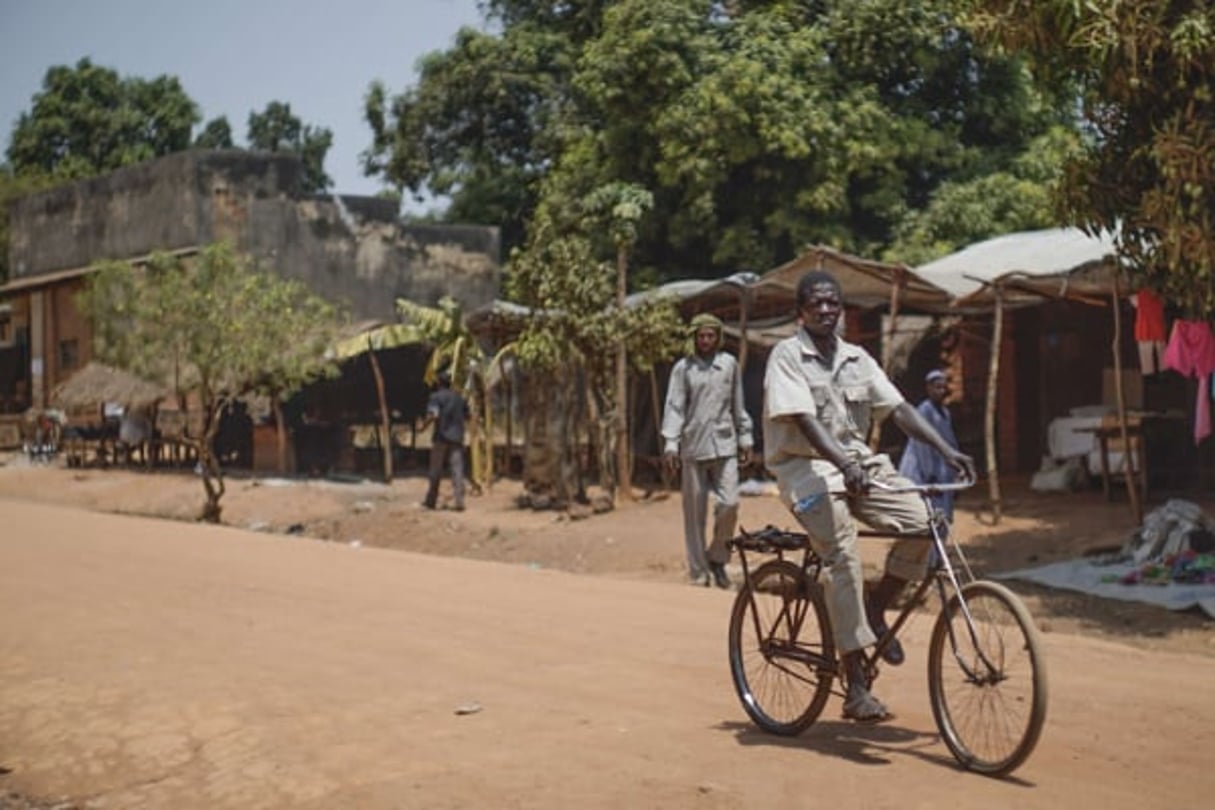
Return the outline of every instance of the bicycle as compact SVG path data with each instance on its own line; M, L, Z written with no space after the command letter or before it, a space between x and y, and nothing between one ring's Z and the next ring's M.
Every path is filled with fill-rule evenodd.
M917 492L924 498L930 514L929 532L917 536L933 541L928 573L865 659L866 680L876 680L881 655L934 586L940 605L928 647L928 688L933 717L946 745L962 767L986 775L1003 777L1024 763L1036 745L1045 721L1048 691L1042 642L1028 610L1013 592L999 583L976 578L942 515L931 503L931 495L968 488L973 482L942 485L893 487L875 481L873 485L891 492ZM764 732L793 737L815 723L832 694L844 697L844 675L835 647L821 580L823 562L810 547L807 534L768 527L752 534L743 529L729 544L739 552L744 577L732 609L729 631L729 656L733 683L746 713ZM777 555L751 570L746 553ZM864 537L906 537L865 530ZM802 552L800 565L785 556Z

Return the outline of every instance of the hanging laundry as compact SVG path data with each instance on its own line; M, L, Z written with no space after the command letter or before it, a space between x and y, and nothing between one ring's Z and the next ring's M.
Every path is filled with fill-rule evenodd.
M1166 331L1163 299L1145 287L1129 298L1136 309L1134 334L1138 347L1142 375L1151 375L1163 370L1161 359L1165 350Z
M1136 317L1134 331L1136 341L1163 341L1167 339L1163 300L1149 289L1145 288L1138 291L1135 295Z
M1211 405L1209 390L1211 376L1215 371L1215 336L1206 322L1178 320L1174 324L1163 358L1163 365L1184 375L1198 378L1198 388L1195 412L1194 436L1196 445L1211 433Z

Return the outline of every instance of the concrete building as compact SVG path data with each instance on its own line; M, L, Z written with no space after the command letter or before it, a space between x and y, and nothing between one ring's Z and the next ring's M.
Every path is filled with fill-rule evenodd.
M345 305L354 319L396 320L395 301L404 297L429 306L449 294L470 310L497 298L500 282L500 245L498 228L477 226L407 225L399 221L396 202L372 197L313 196L301 192L302 163L293 155L232 150L204 151L195 149L21 198L10 210L9 281L0 288L0 414L47 406L53 388L92 358L92 333L75 306L75 296L98 263L112 259L138 261L159 250L188 256L217 241L228 240L278 274L301 280L325 299Z

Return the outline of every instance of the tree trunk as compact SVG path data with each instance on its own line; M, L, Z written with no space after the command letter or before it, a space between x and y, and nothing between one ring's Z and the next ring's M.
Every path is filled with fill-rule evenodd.
M649 374L649 378L651 393L651 404L657 437L657 443L660 474L664 492L671 489L670 473L666 464L662 459L665 442L661 433L663 412L658 389L658 385L656 372L651 368Z
M588 379L590 390L586 399L586 420L590 437L591 453L598 471L598 476L601 488L606 492L614 493L619 482L613 475L613 438L618 441L619 437L614 431L616 423L613 414L606 408L607 394L599 391Z
M218 414L224 404L222 400L208 409L203 433L197 450L200 469L206 498L200 516L202 522L220 524L222 509L220 502L225 492L225 487L222 471L214 452L213 445L219 422Z
M627 354L625 341L622 334L617 347L616 362L616 417L615 421L616 435L616 464L615 487L620 498L632 501L630 446L628 427L627 362ZM617 312L623 316L626 294L628 253L627 248L620 246L617 252Z
M574 369L568 366L543 376L529 373L522 386L524 449L524 488L533 504L547 501L553 508L565 508L570 502L584 498L581 466L578 459L581 447L579 432L581 404L577 395L579 381Z
M276 425L277 453L277 468L280 474L287 474L287 435L281 399L276 391L271 398L272 409L275 417Z

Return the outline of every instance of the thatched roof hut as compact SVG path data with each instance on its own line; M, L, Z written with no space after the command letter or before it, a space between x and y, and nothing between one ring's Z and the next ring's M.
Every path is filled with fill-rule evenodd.
M51 398L54 406L65 410L78 411L101 406L105 403L116 403L129 407L138 407L152 404L165 397L170 393L166 388L143 379L129 372L94 361L89 363L55 388Z

